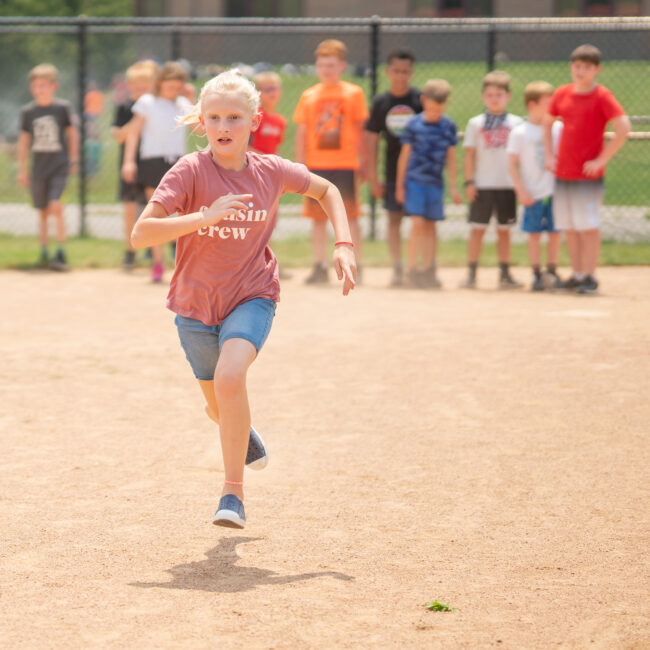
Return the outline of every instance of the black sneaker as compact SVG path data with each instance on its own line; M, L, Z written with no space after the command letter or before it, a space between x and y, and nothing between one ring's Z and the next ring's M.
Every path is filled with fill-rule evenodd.
M459 284L459 288L464 289L476 289L476 277L469 272L465 279Z
M546 287L542 275L535 275L531 287L531 291L536 292L544 291Z
M122 265L125 270L132 270L135 266L135 251L126 250L125 252Z
M516 280L508 273L500 275L499 284L499 288L507 290L512 289L517 289L522 287L523 285L522 283Z
M577 289L577 294L588 295L592 295L598 292L598 283L596 279L591 275L587 275L582 281Z
M66 257L64 251L61 249L59 249L56 254L55 258L50 262L50 269L57 271L64 271L68 269Z
M37 262L37 266L41 268L46 268L49 266L50 260L49 253L46 249L42 249L41 253Z
M312 273L306 278L305 283L308 284L314 284L329 283L329 277L328 268L319 263L314 265Z
M564 281L561 281L558 288L562 290L574 291L581 285L582 281L578 279L573 275Z

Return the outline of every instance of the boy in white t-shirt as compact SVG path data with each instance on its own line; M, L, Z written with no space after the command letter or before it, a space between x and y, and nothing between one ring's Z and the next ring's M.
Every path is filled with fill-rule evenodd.
M510 76L502 71L492 71L485 76L482 83L482 99L486 109L483 113L469 120L464 137L465 158L464 163L466 197L470 203L469 219L471 230L468 245L468 275L460 287L471 289L476 288L476 274L484 235L493 213L497 215L497 247L500 270L499 287L503 289L519 288L523 286L510 275L510 229L516 222L516 199L508 168L506 145L511 129L523 122L521 118L507 112L506 107L511 97L509 88Z
M529 234L528 245L529 257L533 272L532 291L541 291L547 288L557 288L561 283L556 271L560 247L560 234L554 227L552 208L552 196L554 189L554 175L545 168L545 160L543 134L543 121L548 109L554 89L550 84L544 81L536 81L528 84L524 91L524 99L527 109L527 121L515 127L510 134L507 147L510 175L513 181L517 198L524 207L522 230ZM547 272L544 276L541 271L541 236L545 230L548 234L546 255L547 263ZM562 123L556 121L553 127L553 137L555 148L562 128Z

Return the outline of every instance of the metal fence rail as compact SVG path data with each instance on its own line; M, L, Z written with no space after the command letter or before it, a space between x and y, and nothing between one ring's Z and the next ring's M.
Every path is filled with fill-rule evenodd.
M567 62L570 51L585 41L597 45L605 55L601 83L611 88L633 119L633 135L609 166L607 176L605 236L625 241L650 241L650 88L647 83L650 68L650 18L597 18L401 19L397 18L263 19L193 18L8 18L0 18L0 51L4 59L0 74L3 91L0 107L0 231L22 232L30 221L29 194L15 183L19 107L30 99L26 73L35 65L48 60L60 69L60 96L73 102L84 119L80 121L82 145L79 177L70 181L65 196L71 226L81 234L121 237L122 227L117 201L118 147L109 134L116 103L124 96L122 73L132 62L145 57L161 61L183 59L190 63L197 87L218 69L237 64L251 71L272 67L283 79L283 96L278 109L291 123L280 154L292 158L294 130L290 120L301 92L318 81L313 70L313 52L319 40L339 37L350 49L347 79L362 86L369 102L375 93L388 89L383 65L390 50L408 46L417 56L413 85L420 86L430 77L445 77L453 87L448 113L463 132L468 119L482 111L480 96L481 79L485 72L498 67L511 73L513 97L509 110L523 115L523 86L535 79L544 79L557 86L570 80ZM104 93L104 111L92 121L84 113L84 99L92 86ZM451 209L446 227L448 236L463 236L466 207ZM298 214L297 200L289 197L283 203L283 214ZM368 213L374 216L374 202L364 193ZM370 235L375 235L375 218L369 220Z

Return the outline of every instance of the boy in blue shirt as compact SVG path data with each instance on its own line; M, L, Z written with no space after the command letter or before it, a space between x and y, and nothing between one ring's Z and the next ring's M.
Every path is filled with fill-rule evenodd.
M404 213L412 217L411 230L407 245L408 276L411 286L422 288L441 288L436 271L437 235L436 222L444 219L444 192L443 171L446 165L450 186L450 193L455 203L460 203L462 199L456 187L456 157L455 146L457 142L456 124L443 113L451 90L450 85L443 79L432 79L425 84L421 97L423 112L410 120L401 138L402 148L398 159L396 197L398 202L404 202ZM418 255L422 261L422 270L417 267Z

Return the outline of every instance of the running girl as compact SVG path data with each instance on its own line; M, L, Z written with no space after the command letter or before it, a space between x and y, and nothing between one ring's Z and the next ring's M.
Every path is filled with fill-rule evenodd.
M250 412L246 384L247 371L268 336L279 296L278 263L268 244L276 221L279 197L286 192L299 193L318 201L332 223L336 237L333 262L345 296L355 287L356 263L344 205L339 190L330 182L308 171L306 167L273 155L262 155L247 151L250 134L259 126L259 93L237 70L229 70L205 83L194 111L179 121L204 129L209 145L206 150L185 155L165 175L133 229L131 241L135 248L159 245L177 238L176 268L170 286L166 307L177 314L175 319L180 341L207 403L206 413L219 424L225 474L222 496L213 524L243 529L245 523L243 481L245 463L260 470L267 462L266 446L250 424Z

